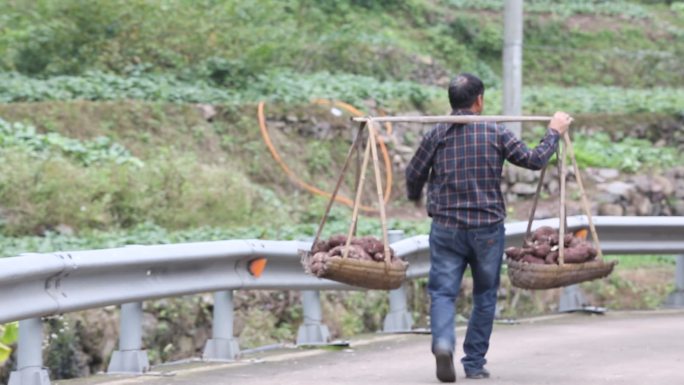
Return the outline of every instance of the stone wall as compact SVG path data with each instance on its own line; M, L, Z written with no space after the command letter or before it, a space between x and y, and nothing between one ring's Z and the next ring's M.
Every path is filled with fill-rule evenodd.
M581 171L582 177L593 214L619 216L661 216L684 215L684 165L666 171L641 174L626 174L614 169L596 168L588 168ZM504 176L502 182L502 190L510 206L533 198L539 180L540 172L527 170L507 164L504 170ZM560 186L557 167L549 167L544 181L541 199L548 201L558 201ZM568 215L578 214L579 189L573 173L569 171L567 179L567 190L566 197L570 207ZM546 213L543 208L537 217L556 216L555 212Z

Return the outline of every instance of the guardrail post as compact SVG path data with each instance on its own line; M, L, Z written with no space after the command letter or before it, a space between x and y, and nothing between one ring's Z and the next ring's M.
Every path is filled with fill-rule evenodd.
M110 374L142 374L149 371L149 363L146 351L142 349L142 322L143 314L141 302L121 304L120 317L120 325L119 350L113 352L107 372Z
M42 357L43 329L42 322L40 318L33 318L19 321L19 335L17 353L17 370L11 372L8 385L50 385L49 375L47 371L43 366Z
M240 351L238 342L233 335L234 315L233 290L227 291L214 292L214 300L212 334L212 338L207 341L203 354L203 360L233 361L239 356Z
M303 308L304 323L298 329L296 345L316 345L327 344L330 339L330 335L328 327L322 323L322 312L320 302L320 294L318 291L304 290L301 293Z
M404 332L411 331L413 324L413 320L412 315L408 311L406 289L406 284L402 284L400 288L390 291L389 294L390 310L384 319L383 332L389 333L396 332ZM390 244L403 239L404 235L404 230L388 230L388 236Z
M564 287L559 300L558 312L573 312L577 311L595 314L603 314L606 312L606 308L602 307L593 306L589 304L583 292L578 284L575 284Z
M575 284L563 287L562 293L559 302L558 312L565 312L582 311L587 304L587 301L578 284Z
M668 297L664 305L668 307L679 308L684 308L684 255L678 255L677 258L675 276L675 289Z

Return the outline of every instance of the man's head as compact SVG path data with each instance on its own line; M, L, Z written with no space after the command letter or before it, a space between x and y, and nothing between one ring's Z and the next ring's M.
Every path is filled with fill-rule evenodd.
M448 91L450 104L453 110L468 109L476 113L481 113L483 109L484 105L483 97L484 93L484 86L481 80L477 77L468 73L461 73L451 80Z

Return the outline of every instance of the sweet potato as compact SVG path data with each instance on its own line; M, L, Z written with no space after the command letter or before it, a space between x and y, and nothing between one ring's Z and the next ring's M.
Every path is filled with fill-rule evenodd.
M556 233L556 230L548 226L542 226L534 231L532 235L532 241L541 242L547 242L550 236L551 236Z
M558 239L559 241L559 234L555 233L556 234L552 234L549 238L549 243L551 246L555 246L559 244Z
M564 243L565 247L569 247L573 241L574 238L572 234L566 234L564 237L565 242ZM556 233L549 238L550 242L551 245L554 246L559 244L559 234Z
M544 264L545 262L543 259L537 258L532 255L528 254L525 254L521 259L522 262L524 262L532 264Z
M329 241L319 240L312 248L312 253L316 254L316 253L329 251L331 247L330 246L328 242Z
M335 235L330 237L328 241L329 246L329 250L341 245L345 245L347 237L345 235L339 234L340 235Z
M579 245L584 242L582 240L576 237L572 237L572 239L568 242L565 243L566 247L570 248L575 247Z
M371 256L359 245L350 245L349 247L348 258L366 260L372 260ZM343 244L339 246L335 247L329 251L329 256L343 256L345 247Z
M509 259L516 260L516 261L521 259L523 255L522 253L522 249L517 247L509 247L504 250L504 251L506 255Z
M326 241L318 241L312 248L312 255L307 261L307 270L318 277L325 276L328 264L328 260L332 257L342 257L346 246L346 236L342 235L337 235L330 238ZM373 237L363 237L359 238L352 238L349 248L348 259L384 262L385 258L384 249L384 244L379 240ZM390 258L390 262L394 264L406 264L399 258L397 258L393 249L389 247Z
M581 263L585 262L589 259L590 251L589 252L590 246L586 244L581 244L576 247L565 249L564 258L564 262L569 263Z
M311 258L309 262L309 266L312 274L318 276L322 276L325 271L325 264L324 260L328 257L328 253L324 252L319 252L314 254Z
M574 234L566 234L564 237L565 241L564 244L566 247L570 247L571 244L575 238L573 235Z
M584 242L574 248L581 249L584 256L584 262L590 261L594 259L595 259L596 255L597 255L597 251L590 243Z
M597 249L590 245L589 246L589 250L588 261L594 260L597 256L598 252Z
M384 250L384 245L382 241L370 236L360 238L354 239L353 238L352 243L357 244L363 247L363 249L367 251L371 256L377 253L382 253Z
M536 246L533 250L533 254L535 257L544 259L551 252L551 248L550 244L546 243L544 243Z
M546 256L545 261L545 263L548 264L558 264L559 251L552 251Z

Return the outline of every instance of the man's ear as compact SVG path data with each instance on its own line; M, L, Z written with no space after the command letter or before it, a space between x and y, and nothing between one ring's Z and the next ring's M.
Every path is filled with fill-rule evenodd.
M476 112L480 113L483 111L484 107L484 103L483 94L479 94L477 98L473 109L475 113Z

